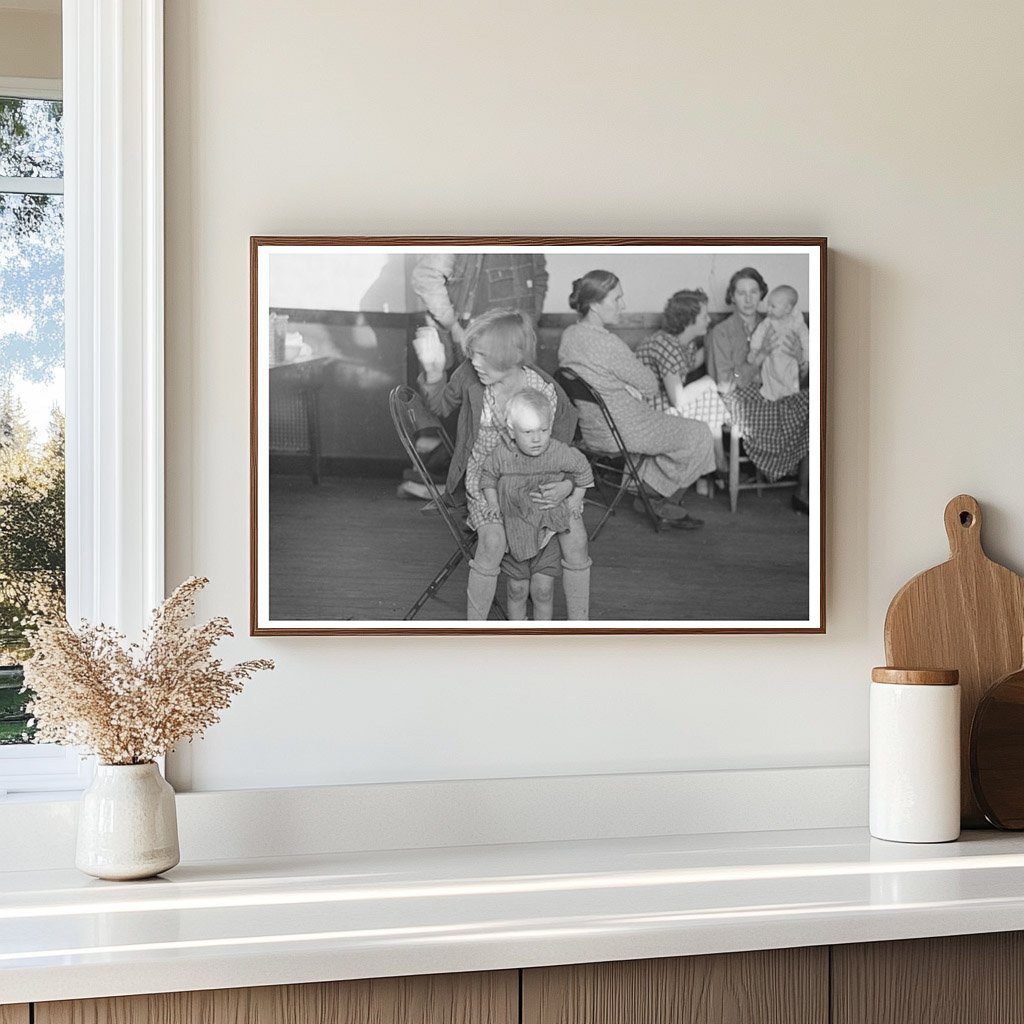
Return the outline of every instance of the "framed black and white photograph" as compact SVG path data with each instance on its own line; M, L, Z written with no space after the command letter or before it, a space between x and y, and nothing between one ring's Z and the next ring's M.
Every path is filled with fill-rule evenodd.
M274 237L251 238L251 631L254 635L468 633L824 633L826 240L821 238Z

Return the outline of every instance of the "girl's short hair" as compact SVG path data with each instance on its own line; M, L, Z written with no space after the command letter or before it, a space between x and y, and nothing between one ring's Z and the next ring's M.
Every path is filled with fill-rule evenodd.
M512 395L507 402L505 412L506 422L511 426L520 410L529 409L544 417L550 423L553 418L554 411L550 402L544 393L535 388L523 388Z
M701 309L708 304L708 296L702 289L676 291L668 300L663 311L662 329L670 334L677 335L697 320Z
M505 308L500 308L487 311L473 319L465 330L465 347L467 356L471 358L476 353L483 355L492 366L502 372L534 361L536 349L536 334L531 320L522 312Z
M749 266L740 269L731 276L727 289L725 297L725 302L730 305L733 303L734 292L737 284L740 280L747 279L753 280L758 285L760 292L760 297L763 301L768 292L768 286L761 274L754 268Z
M580 278L573 281L572 288L569 299L570 308L576 310L581 318L586 316L592 304L601 302L620 282L618 277L612 272L598 269L587 272Z

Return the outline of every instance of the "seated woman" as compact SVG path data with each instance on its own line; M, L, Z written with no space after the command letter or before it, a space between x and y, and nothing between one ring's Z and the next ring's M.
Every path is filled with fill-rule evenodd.
M655 511L671 525L683 529L697 529L704 524L678 506L683 493L694 481L715 469L712 436L707 424L657 411L645 399L653 399L660 387L657 378L608 327L617 324L625 307L620 280L610 271L594 270L574 281L569 303L581 319L563 332L558 353L559 364L577 372L604 399L629 451L650 456L642 461L641 480L655 501ZM615 451L615 444L598 410L584 405L580 410L580 427L588 447L601 451Z
M704 372L705 352L696 342L706 333L710 321L707 294L701 290L679 290L669 298L664 309L661 329L641 342L635 353L638 359L654 372L661 386L653 401L654 407L665 412L706 423L713 434L716 468L723 473L726 468L722 439L722 426L729 416L712 377ZM706 480L697 481L698 492L710 493Z
M446 484L446 500L457 500L463 493L468 501L468 525L477 532L477 544L467 584L467 619L486 619L494 597L499 568L508 546L500 514L491 508L481 492L480 475L484 460L499 442L508 398L525 387L535 388L545 396L554 410L550 436L568 445L574 436L577 417L563 390L543 371L532 365L537 339L531 322L524 314L508 309L493 309L475 318L465 331L466 358L445 382L445 350L435 330L421 327L413 344L422 369L418 384L430 409L441 418L459 410L455 444ZM541 509L552 509L572 493L574 485L570 479L540 485L530 495Z
M705 345L709 369L725 399L733 423L742 430L746 452L756 467L768 480L775 481L796 472L798 476L798 489L792 500L793 509L802 514L808 514L809 440L809 397L804 378L799 392L771 401L761 394L761 371L758 364L749 360L751 337L763 318L758 307L768 292L768 285L756 268L744 267L732 275L725 295L726 303L734 307L733 314L713 327L708 333ZM789 353L799 359L799 341L795 352ZM792 346L793 342L788 339L780 343Z

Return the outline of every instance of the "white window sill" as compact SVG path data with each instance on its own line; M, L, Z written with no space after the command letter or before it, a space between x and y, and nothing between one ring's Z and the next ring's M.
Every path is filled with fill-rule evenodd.
M81 790L44 790L33 792L8 792L0 789L0 802L6 805L23 804L36 804L54 802L62 802L77 801L81 794Z

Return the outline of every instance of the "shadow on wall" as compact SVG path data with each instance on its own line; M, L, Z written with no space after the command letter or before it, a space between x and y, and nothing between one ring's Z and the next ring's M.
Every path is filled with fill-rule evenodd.
M829 249L828 348L826 365L827 437L826 498L828 505L826 546L837 561L828 573L826 597L833 623L841 622L848 635L861 635L876 629L881 640L881 622L870 621L868 580L865 568L871 560L870 516L862 513L837 521L834 508L858 508L863 513L877 504L877 497L870 493L869 457L872 429L881 429L880 439L891 433L886 424L877 423L875 401L881 377L893 368L884 361L877 367L872 367L872 309L894 308L894 296L901 286L892 272L835 249ZM833 328L835 324L857 324L857 337L838 339ZM941 559L946 538L939 522L936 540ZM925 566L919 566L894 574L901 581ZM873 449L882 454L893 446L882 440ZM884 595L883 610L892 593Z
M409 257L405 254L382 254L379 261L343 250L312 258L306 253L274 254L274 296L294 300L299 304L272 306L272 348L270 370L270 447L280 469L289 464L281 458L314 453L329 469L331 459L362 460L379 471L404 459L388 413L387 394L395 385L406 381L413 314L407 313Z

